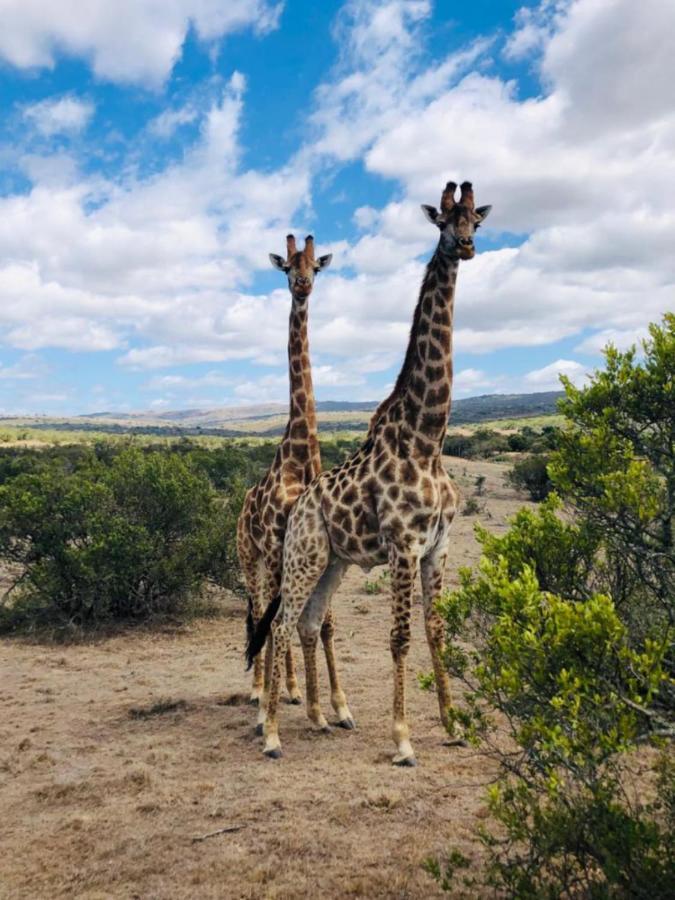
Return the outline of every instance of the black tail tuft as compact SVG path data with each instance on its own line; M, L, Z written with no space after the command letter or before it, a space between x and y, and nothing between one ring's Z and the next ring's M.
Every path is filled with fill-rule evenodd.
M246 643L248 647L253 637L255 627L255 623L253 613L253 602L250 594L248 597L246 621L245 628L246 626Z
M281 595L278 595L270 602L258 623L254 626L251 611L247 619L247 626L248 640L246 649L247 671L251 668L254 660L264 646L273 621L279 609L281 602Z

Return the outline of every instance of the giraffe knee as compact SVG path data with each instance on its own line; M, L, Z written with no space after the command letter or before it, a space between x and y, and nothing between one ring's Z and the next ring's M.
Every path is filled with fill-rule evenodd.
M319 631L312 629L302 629L299 633L301 643L304 648L311 648L316 646L319 636Z
M321 638L324 643L331 640L334 636L335 626L334 620L332 616L326 618L322 624L320 634L321 634Z
M390 646L392 654L396 657L407 653L410 643L410 625L408 623L403 625L392 628L390 635Z
M437 611L432 610L427 614L425 616L425 622L427 633L434 642L440 642L444 640L444 628L443 621Z

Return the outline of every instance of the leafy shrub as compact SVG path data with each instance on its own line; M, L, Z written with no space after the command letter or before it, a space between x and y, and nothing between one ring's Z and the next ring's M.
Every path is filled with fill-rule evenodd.
M489 808L502 829L498 836L486 829L480 837L489 852L485 882L512 897L529 898L575 896L575 889L583 885L582 896L657 897L675 874L675 849L666 819L673 813L672 804L629 801L623 783L621 754L669 727L655 706L664 678L664 643L654 636L636 648L610 597L576 588L579 600L559 595L569 585L583 585L592 563L593 537L556 518L554 497L542 511L521 511L509 533L500 539L478 530L484 553L478 574L463 570L461 590L445 598L442 608L451 640L457 637L470 615L484 637L475 660L455 646L448 653L449 668L467 684L466 707L452 716L473 742L488 738L493 727L488 708L498 708L505 716L515 750L497 751L501 774L489 792ZM582 545L571 572L565 561L579 539ZM544 590L535 572L539 568L550 589Z
M548 472L548 455L534 455L518 461L507 474L506 479L515 489L526 492L533 501L537 502L546 498L552 490L553 485Z
M232 535L229 508L223 505L206 477L187 459L176 453L144 452L134 448L120 451L107 466L91 452L74 472L60 459L45 462L34 471L17 475L0 488L0 558L19 567L21 574L13 598L1 608L0 626L5 630L44 624L89 627L114 619L138 618L181 610L208 577L224 583L230 576Z
M635 351L606 350L607 366L581 391L567 383L563 410L569 424L556 436L549 471L556 490L536 511L522 510L502 538L477 529L483 552L478 572L463 571L460 590L445 598L443 608L449 640L448 668L467 685L466 708L451 715L475 743L488 739L493 727L490 709L501 711L513 745L506 750L493 740L486 743L499 761L499 775L488 796L499 831L483 830L480 837L487 850L487 870L478 880L465 877L465 884L489 884L501 895L522 898L657 898L670 896L675 878L675 769L668 742L675 736L675 696L673 640L675 633L674 549L675 472L675 315L666 315L662 326L652 326L639 363ZM645 743L657 744L663 755L639 785L631 785L628 756ZM452 891L457 868L451 860L446 869L439 863L429 869ZM480 650L472 656L452 642L469 627Z
M460 513L464 516L469 516L478 514L482 511L482 507L479 501L474 497L469 497L465 500Z
M471 459L478 458L487 458L510 450L507 436L491 430L482 428L469 435L463 435L451 434L446 436L443 448L445 454Z

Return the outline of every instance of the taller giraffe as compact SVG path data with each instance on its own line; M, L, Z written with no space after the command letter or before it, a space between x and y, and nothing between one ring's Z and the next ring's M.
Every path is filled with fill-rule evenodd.
M316 274L330 265L332 254L315 258L313 236L306 236L304 251L298 251L294 236L287 235L287 258L270 253L271 264L287 275L292 300L289 324L288 349L290 393L289 420L271 466L264 478L247 492L237 524L237 550L249 598L247 628L250 633L260 619L269 601L279 593L281 581L283 543L288 515L297 499L321 469L317 424L308 342L308 303ZM333 646L334 620L329 604L320 630L328 667L332 701L342 727L352 728L354 724L338 679ZM291 648L286 649L286 683L291 703L301 703ZM256 659L250 701L261 704L260 719L264 715L262 661ZM315 654L305 654L307 680L317 682ZM317 709L308 707L307 713L317 726L326 728L327 724Z
M475 254L473 235L490 211L490 206L475 208L472 185L464 181L459 202L455 203L456 184L449 181L442 195L440 211L424 205L425 216L440 229L439 243L424 276L404 363L391 395L375 410L365 443L345 463L318 477L301 497L289 517L285 542L281 594L268 608L249 644L249 662L258 653L271 626L274 634L274 652L270 675L264 753L274 759L282 755L277 720L281 661L296 623L304 643L316 640L331 592L315 588L351 563L367 568L389 561L394 622L390 642L394 666L393 737L397 750L393 762L398 765L416 765L406 717L405 690L406 656L409 648L411 607L415 580L421 569L426 634L432 657L442 722L447 725L451 699L449 678L443 663L444 630L434 603L442 592L450 529L457 507L457 493L440 459L450 410L452 378L452 337L456 278L460 260L470 260ZM318 697L310 697L308 684L308 702L318 702Z

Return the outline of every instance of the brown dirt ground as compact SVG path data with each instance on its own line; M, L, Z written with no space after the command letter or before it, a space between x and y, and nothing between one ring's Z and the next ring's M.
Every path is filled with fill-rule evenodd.
M418 597L409 662L409 712L418 768L401 770L391 765L390 713L391 666L388 642L390 619L387 592L367 596L363 584L379 574L350 570L334 602L338 620L337 650L343 682L358 730L316 736L308 726L303 707L284 705L281 712L282 761L265 760L253 731L256 711L245 703L249 680L242 663L243 611L241 600L225 596L223 617L175 629L139 632L64 647L5 640L0 646L0 888L1 898L256 898L343 897L430 898L443 896L421 865L424 858L457 847L477 862L473 831L486 814L484 785L491 778L491 766L471 748L445 747L434 695L418 689L415 674L430 669ZM448 580L456 585L456 568L477 561L478 549L471 529L477 518L497 531L524 501L503 485L504 464L452 460L449 465L465 496L472 494L477 473L486 475L482 514L457 517ZM171 712L135 718L132 710L146 710L164 698L179 704ZM232 824L242 829L194 843L192 838ZM321 689L329 722L331 714L325 677Z

